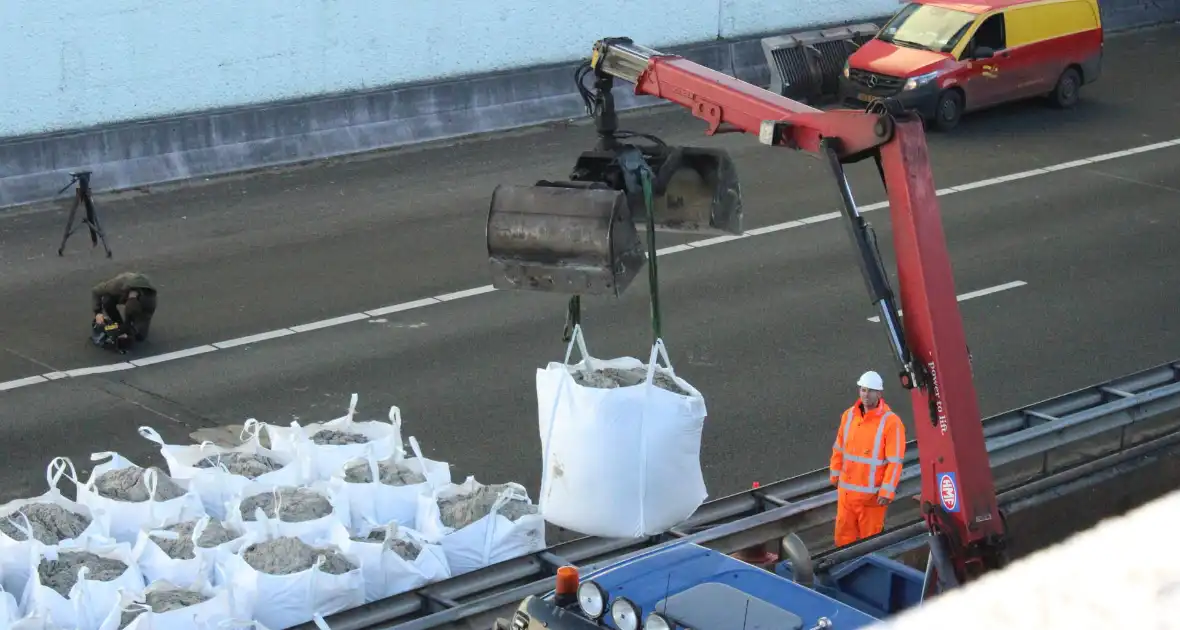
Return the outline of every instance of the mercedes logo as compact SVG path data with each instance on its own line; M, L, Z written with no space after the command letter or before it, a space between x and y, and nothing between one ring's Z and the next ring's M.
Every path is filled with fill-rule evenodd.
M874 75L870 75L867 79L866 84L871 88L877 86L878 82L878 78Z

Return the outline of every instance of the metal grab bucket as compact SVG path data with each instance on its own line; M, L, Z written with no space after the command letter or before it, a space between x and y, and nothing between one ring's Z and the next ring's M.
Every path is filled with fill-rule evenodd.
M742 202L736 167L728 152L718 149L667 146L663 147L643 147L643 154L655 177L653 184L653 214L656 231L717 235L742 233ZM572 180L602 182L622 191L630 188L629 200L636 226L644 229L647 219L643 196L636 180L631 187L626 186L623 173L611 151L590 151L582 153L575 165Z
M540 181L535 186L499 185L493 192L488 218L486 235L489 260L493 273L493 286L498 289L529 290L589 295L621 295L646 262L646 253L633 222L625 194L603 184L591 182L558 182Z

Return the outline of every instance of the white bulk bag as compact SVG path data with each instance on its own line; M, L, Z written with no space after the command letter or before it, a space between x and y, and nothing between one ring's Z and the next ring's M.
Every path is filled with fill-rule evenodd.
M225 525L246 534L260 534L297 537L310 544L328 537L334 524L338 523L351 530L350 512L347 497L326 482L319 481L297 486L285 486L255 482L242 486L227 505ZM324 496L331 508L331 513L305 521L281 521L282 495L278 493L284 487L310 490ZM263 493L272 493L275 497L275 517L266 517L261 508L254 508L255 520L246 520L241 511L241 504L251 497Z
M311 466L307 459L290 453L273 451L262 447L257 437L263 425L251 418L244 424L241 434L243 444L228 449L206 441L198 445L168 445L153 428L143 426L138 429L141 436L159 445L171 478L189 480L192 488L201 499L207 513L221 520L225 519L225 506L237 490L250 481L291 485L298 485L310 480ZM282 465L280 469L252 478L231 473L222 466L206 468L196 466L200 461L232 453L242 453L267 457Z
M142 610L142 612L121 630L206 630L219 627L221 623L234 620L230 592L224 587L217 588L202 582L179 585L164 580L154 581L144 590L121 593L116 604L99 630L119 630L124 611ZM199 592L209 598L205 601L178 609L156 613L145 603L147 594L159 591L171 591L179 588Z
M388 415L389 422L371 421L354 421L358 396L355 392L351 397L349 409L346 415L324 423L313 423L303 426L294 420L287 428L270 425L265 425L272 449L278 452L308 455L314 479L327 480L350 459L371 456L379 460L404 458L405 454L402 442L400 408L391 405ZM317 444L311 441L316 434L326 430L362 434L370 440L365 443L330 445Z
M162 529L142 529L132 549L132 554L148 582L162 581L174 584L191 584L203 582L212 585L220 585L215 570L229 556L237 552L245 538L243 531L234 539L209 548L201 547L198 543L213 517L206 516L197 520L191 536L194 547L194 558L188 559L170 557L152 537L174 540L179 538L179 533ZM230 525L222 523L228 529L235 529Z
M99 452L91 455L91 461L111 460L94 467L87 482L83 483L74 476L67 477L76 484L77 502L94 510L102 510L109 518L109 533L115 541L133 544L142 528L146 526L168 525L187 520L194 520L206 514L200 497L190 486L190 482L182 479L173 479L174 483L185 491L184 495L164 501L151 499L141 502L118 501L98 495L95 485L100 476L109 471L138 466L114 452ZM143 480L151 497L155 497L158 485L158 473L154 470L145 470Z
M111 611L117 606L120 591L138 592L146 586L146 582L133 557L128 543L105 541L94 539L80 539L53 546L41 546L29 554L30 572L21 605L24 614L49 619L54 625L81 630L98 630ZM65 597L41 582L38 567L42 559L57 560L60 554L67 552L89 552L103 558L118 560L126 565L126 569L115 579L108 581L90 579L88 567L80 567L78 580Z
M359 559L365 582L365 603L410 591L426 584L451 577L445 553L440 545L429 540L421 533L392 522L371 531L384 531L384 539L372 542L352 540L350 532L338 527L333 530L330 541L347 554ZM422 550L414 560L408 560L385 546L390 538L415 543ZM369 535L369 531L362 531L357 536L364 537Z
M58 623L44 615L33 614L21 617L9 625L0 625L0 630L73 630L70 626Z
M531 502L524 487L516 483L507 483L493 504L488 514L458 529L447 526L442 522L439 501L470 495L485 486L470 475L463 484L452 484L433 490L430 495L420 495L415 529L434 541L439 541L445 553L452 575L458 575L545 549L545 521L536 513L524 515L513 521L499 512L511 500Z
M630 356L609 360L594 359L587 352L581 326L576 326L564 361L537 370L536 383L543 468L538 504L545 521L587 535L615 538L645 537L666 531L690 517L707 497L700 461L700 451L706 408L701 392L674 374L662 340L655 341L647 365ZM646 369L646 379L639 384L606 389L583 386L574 381L571 371L603 369ZM682 395L653 385L657 370L690 394ZM568 365L575 341L584 359L574 366ZM667 367L657 368L657 351Z
M20 608L17 600L12 593L5 591L0 591L0 629L6 630L21 618Z
M272 575L254 569L242 556L255 543L267 541L277 537L262 533L249 534L239 553L228 558L223 566L226 587L232 594L234 614L237 619L252 619L270 628L287 628L310 621L317 614L326 616L364 604L364 578L359 561L355 556L341 553L355 568L339 575L330 574L320 570L326 556L319 555L311 568L284 575ZM305 541L317 548L333 546L325 539L313 542Z
M329 485L333 491L346 499L350 510L351 531L355 533L366 533L373 528L395 521L406 527L414 528L418 507L418 495L431 492L434 488L446 486L452 482L450 464L425 458L415 437L411 436L409 441L415 457L380 461L371 455L350 460L332 475ZM379 463L396 463L424 476L427 480L421 483L401 486L388 485L380 481ZM346 480L346 469L361 462L367 464L373 481L368 483L354 483Z
M66 540L82 538L109 538L109 520L106 514L100 510L94 510L66 498L60 491L57 485L69 467L71 477L76 478L76 473L70 460L59 457L52 460L45 471L49 490L36 498L15 500L0 506L0 519L9 523L25 535L25 540L15 540L0 530L0 582L4 590L19 601L29 577L29 558L34 546L39 544L30 533L31 525L25 514L17 511L28 505L41 503L52 504L89 519L90 523L80 535Z

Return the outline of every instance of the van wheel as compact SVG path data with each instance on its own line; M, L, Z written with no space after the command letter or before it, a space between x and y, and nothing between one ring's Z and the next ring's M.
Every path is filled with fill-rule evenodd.
M961 119L963 107L963 97L959 90L945 90L940 94L932 124L936 130L945 132L954 129Z
M1073 107L1079 100L1079 92L1081 84L1081 77L1079 72L1075 68L1071 67L1065 70L1059 78L1054 90L1051 95L1051 101L1054 106L1058 108L1065 109Z

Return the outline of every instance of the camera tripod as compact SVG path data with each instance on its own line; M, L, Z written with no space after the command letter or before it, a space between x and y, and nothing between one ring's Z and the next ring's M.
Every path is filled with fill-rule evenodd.
M101 239L107 258L112 258L112 252L108 245L97 215L97 211L91 196L90 183L90 170L70 173L72 180L57 193L61 193L77 182L74 201L71 207L61 243L57 253L62 257L66 241L75 231L83 226L88 226L93 248ZM79 205L84 205L86 210L85 216L77 226L74 225Z

